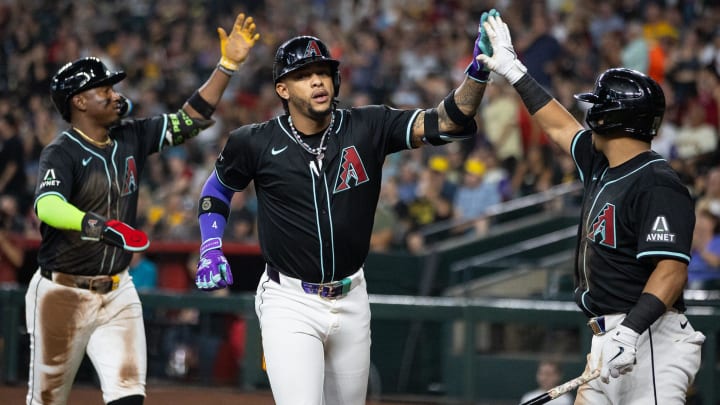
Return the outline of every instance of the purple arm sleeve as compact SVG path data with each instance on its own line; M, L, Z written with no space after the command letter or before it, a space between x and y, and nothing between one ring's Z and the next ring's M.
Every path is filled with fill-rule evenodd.
M210 239L217 238L221 240L226 223L226 219L222 214L210 212L210 213L203 214L198 217L201 234L201 239L203 244ZM209 196L216 198L224 202L229 206L233 195L234 191L224 186L218 179L214 170L205 183L201 192L201 198Z

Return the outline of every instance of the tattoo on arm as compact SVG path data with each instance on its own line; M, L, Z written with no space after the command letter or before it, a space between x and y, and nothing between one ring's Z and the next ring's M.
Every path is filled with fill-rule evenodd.
M485 84L466 79L455 91L455 101L459 109L466 115L471 116L475 115L481 103L484 93L486 85ZM445 133L452 133L464 129L452 121L448 115L443 102L440 102L437 108L438 114L438 123L440 132ZM425 145L422 141L424 136L425 112L421 111L416 118L412 128L412 147L419 147Z
M411 142L413 149L424 145L422 139L424 136L424 132L425 112L421 111L417 116L413 124L412 133L412 138Z

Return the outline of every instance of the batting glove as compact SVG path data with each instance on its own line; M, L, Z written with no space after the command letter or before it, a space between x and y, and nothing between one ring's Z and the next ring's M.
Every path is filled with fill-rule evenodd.
M246 59L250 50L260 38L260 34L255 32L256 28L253 18L249 16L246 19L244 13L240 13L236 18L233 28L229 36L221 26L217 30L220 42L220 47L222 56L219 65L225 71L231 74L238 69L239 65Z
M124 249L124 250L134 252L144 251L148 248L150 243L148 237L142 230L138 230L123 222L116 220L108 220L101 216L93 212L87 212L82 219L80 239L91 241L101 241L107 244Z
M604 383L609 383L610 377L616 378L623 374L631 371L636 362L636 355L637 351L636 347L639 334L633 330L621 324L611 331L611 336L605 342L602 348L601 357L602 367L600 377Z
M202 243L200 258L197 269L196 278L196 286L201 290L210 291L224 288L233 284L233 279L229 264L226 258L221 251L222 241L218 238L211 238Z
M486 21L483 25L489 38L493 52L491 56L484 54L478 54L477 59L485 65L489 69L506 78L510 84L514 84L522 78L527 73L527 69L518 59L513 47L510 32L508 27L499 16L488 16Z
M484 25L489 16L500 16L499 12L493 8L490 12L483 12L478 27L478 36L475 42L473 52L473 59L467 68L465 72L471 79L481 83L485 83L488 81L490 72L477 58L481 53L492 57L493 50L485 29Z

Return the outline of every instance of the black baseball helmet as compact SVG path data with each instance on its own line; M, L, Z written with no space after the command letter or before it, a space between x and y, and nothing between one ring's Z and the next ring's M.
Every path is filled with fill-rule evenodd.
M113 85L124 79L126 75L123 71L111 72L101 60L95 57L86 57L66 64L56 73L51 82L51 94L53 102L56 108L60 113L65 121L70 121L70 111L69 102L71 97L84 91L92 88L109 85Z
M340 84L339 61L333 59L327 47L322 41L315 37L311 36L297 36L283 43L277 50L273 66L273 79L276 84L284 76L309 64L322 62L330 64L333 70L333 82L335 97L337 97L339 92Z
M625 68L613 68L606 71L598 77L593 92L577 94L573 97L579 100L593 104L586 114L586 122L593 131L601 135L610 136L626 135L649 142L658 132L665 110L665 99L663 90L658 83L643 73Z

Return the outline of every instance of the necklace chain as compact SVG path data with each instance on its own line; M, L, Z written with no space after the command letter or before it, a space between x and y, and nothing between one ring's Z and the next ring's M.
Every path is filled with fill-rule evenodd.
M289 125L294 137L301 146L309 153L316 156L316 159L320 161L324 158L324 153L327 148L327 144L325 142L328 134L332 131L334 124L334 114L331 113L331 120L329 125L322 135L319 146L314 148L309 146L308 144L304 142L296 129L293 124L291 115L288 119Z
M98 141L93 139L80 130L76 127L74 127L75 131L79 133L83 138L94 145L98 146L99 147L103 147L108 145L112 143L112 138L108 137L105 141Z

